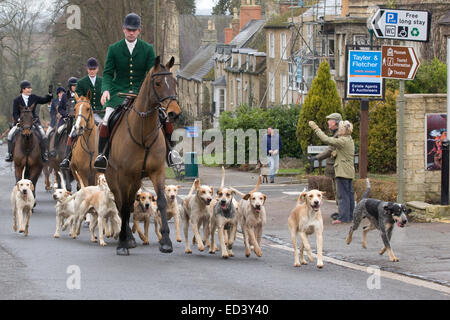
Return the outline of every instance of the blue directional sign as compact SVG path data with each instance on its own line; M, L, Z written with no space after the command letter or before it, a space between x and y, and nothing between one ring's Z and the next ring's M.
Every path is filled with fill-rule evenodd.
M198 127L192 126L187 126L186 128L185 126L186 132L186 137L191 138L195 138L199 136L198 131Z
M347 86L347 96L372 96L381 97L383 94L383 88L382 86L383 80L381 76L382 56L381 51L373 51L349 50L348 55Z

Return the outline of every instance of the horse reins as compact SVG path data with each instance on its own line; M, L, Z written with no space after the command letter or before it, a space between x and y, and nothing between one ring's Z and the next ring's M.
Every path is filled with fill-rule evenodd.
M162 102L169 100L169 105L171 101L177 101L177 95L169 95L162 98L157 93L154 82L155 77L162 76L173 75L173 73L168 71L164 71L151 74L151 86L154 94L158 101L157 105L149 110L144 112L141 112L135 109L135 104L133 104L132 110L141 118L142 122L142 128L144 125L144 119L150 116L156 109L161 110L165 113L167 109L162 106ZM127 121L128 131L130 136L134 143L141 147L145 148L145 153L143 165L141 172L141 178L143 178L145 174L145 168L147 159L151 148L157 140L159 136L159 130L162 126L158 115L158 123L151 133L145 137L142 134L142 142L140 143L135 139L131 132L128 117L130 112L127 112ZM149 146L147 148L146 143L154 134L155 136ZM141 132L143 133L143 129Z

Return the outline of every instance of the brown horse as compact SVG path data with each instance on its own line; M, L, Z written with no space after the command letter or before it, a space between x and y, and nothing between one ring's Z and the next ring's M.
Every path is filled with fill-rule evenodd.
M55 141L57 133L58 127L55 131L50 139L50 151L54 151L52 149L54 146L55 156L50 155L49 160L49 166L50 172L53 170L57 181L59 189L63 186L58 172L62 172L66 185L68 191L72 191L71 188L71 182L75 179L70 170L61 170L59 166L61 162L65 156L66 146L69 134L72 130L74 115L74 111L69 104L69 115L67 119L67 125L66 129L62 133L60 137L59 135L58 141Z
M155 60L154 66L147 75L133 106L126 111L112 138L110 152L109 163L105 173L108 184L115 197L116 204L121 214L122 222L117 251L117 255L129 255L129 249L133 238L129 224L130 213L132 209L136 193L140 187L142 177L149 177L153 184L157 197L157 204L161 214L162 223L161 230L162 237L159 248L161 252L168 253L173 251L172 243L170 239L166 211L166 200L164 195L165 183L165 171L166 145L159 118L159 107L166 111L170 119L175 118L182 112L176 99L177 95L176 90L177 83L170 70L174 63L173 56L166 66L161 64L159 55Z
M70 168L73 176L76 176L75 171L77 171L78 175L85 186L91 185L95 185L95 176L97 171L93 168L93 163L98 154L97 149L98 142L97 131L97 126L95 125L93 109L90 103L91 97L91 91L89 90L86 98L75 95L76 100L75 111L75 130L78 137L76 142L73 147L71 164Z
M25 178L31 180L36 189L36 185L43 168L43 164L39 142L37 135L33 130L33 125L37 119L33 119L33 109L35 108L35 104L31 105L33 106L27 107L20 106L20 116L19 125L20 133L17 137L14 150L14 162L16 182L22 179L23 170L25 169ZM35 196L35 191L33 191L33 192Z

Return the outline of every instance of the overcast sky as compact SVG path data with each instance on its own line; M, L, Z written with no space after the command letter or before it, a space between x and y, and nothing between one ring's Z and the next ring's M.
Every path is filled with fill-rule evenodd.
M199 15L209 15L211 14L211 10L214 5L214 0L196 0L196 14Z

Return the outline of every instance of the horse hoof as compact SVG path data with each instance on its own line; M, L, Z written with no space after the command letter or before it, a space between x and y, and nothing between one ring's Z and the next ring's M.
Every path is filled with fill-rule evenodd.
M117 248L116 251L117 255L122 256L128 256L129 254L129 249L127 248Z
M159 249L162 253L171 253L173 250L173 248L171 244L167 245L169 244L160 244Z
M129 248L136 248L137 244L135 240L133 239L128 240L129 242Z

